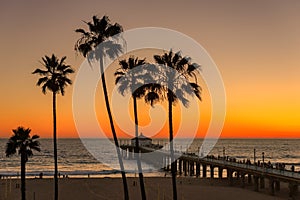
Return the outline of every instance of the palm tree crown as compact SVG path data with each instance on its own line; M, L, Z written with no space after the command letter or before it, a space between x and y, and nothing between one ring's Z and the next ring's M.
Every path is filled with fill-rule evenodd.
M126 92L130 92L131 93L133 97L140 98L145 94L145 89L141 86L144 86L145 79L146 77L144 72L145 72L143 65L146 64L145 59L139 59L138 57L134 58L133 56L130 56L127 61L126 59L119 61L120 68L116 70L115 75L116 79L115 83L119 85L118 90L123 96ZM135 71L135 68L139 68L137 69ZM137 67L142 67L140 68Z
M24 154L25 156L25 162L29 161L28 160L28 157L31 157L33 154L33 150L40 152L40 143L36 140L40 137L37 135L33 135L31 138L30 135L31 130L28 128L26 129L22 127L18 127L18 128L13 130L14 135L10 137L8 142L7 143L5 152L7 157L9 157L17 153L17 150L19 155Z
M133 98L139 99L144 97L145 102L152 106L159 101L163 100L163 88L159 81L158 75L160 74L159 69L155 64L146 63L145 59L141 59L135 58L132 56L127 60L123 60L119 61L120 68L116 70L115 74L114 74L116 78L115 83L119 85L118 90L121 95L125 95L126 92L130 92Z
M53 53L51 57L46 56L42 58L43 62L42 63L45 68L46 69L37 69L32 73L34 74L38 74L43 77L38 80L37 84L38 86L42 86L42 91L45 95L46 94L46 90L48 90L54 93L61 93L63 96L65 92L65 87L72 84L72 82L67 76L72 73L74 73L74 71L70 66L65 64L66 57L62 57L60 61L59 57L58 59Z
M191 63L191 57L182 57L179 51L175 55L171 49L169 52L162 55L154 55L155 62L158 64L157 73L158 81L163 87L157 88L161 91L162 90L167 94L162 97L166 98L174 104L176 104L178 100L182 102L185 107L188 107L189 100L187 99L187 95L195 95L201 101L201 87L197 83L197 77L199 65L195 63Z
M100 20L97 16L93 16L92 18L92 22L85 22L88 26L89 30L87 32L83 29L76 29L75 32L80 33L82 34L80 39L76 42L75 47L75 51L79 52L85 57L86 57L88 53L95 49L98 45L107 40L108 38L120 33L124 31L121 25L117 23L113 24L111 24L109 19L108 16L103 16Z

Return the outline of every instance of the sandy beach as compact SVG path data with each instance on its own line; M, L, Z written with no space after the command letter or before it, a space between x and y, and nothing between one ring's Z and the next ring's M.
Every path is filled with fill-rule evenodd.
M288 189L284 184L281 191L274 196L268 195L268 188L261 190L258 192L253 191L253 187L249 185L242 189L239 185L232 186L228 186L226 179L221 180L215 179L200 179L181 177L177 179L178 195L178 199L183 200L191 200L195 199L208 200L214 199L247 200L271 200L288 199ZM83 200L100 200L123 199L122 179L118 178L66 178L64 179L59 179L59 196L61 200ZM171 185L171 179L168 177L146 177L145 182L146 190L148 199L152 200L166 200L171 199L172 190ZM27 199L46 200L53 200L53 179L43 178L45 179L27 179ZM11 200L20 199L20 189L15 186L21 181L17 179L7 180L1 180L0 197L1 200ZM140 199L140 193L138 181L138 178L128 178L130 199L136 200Z

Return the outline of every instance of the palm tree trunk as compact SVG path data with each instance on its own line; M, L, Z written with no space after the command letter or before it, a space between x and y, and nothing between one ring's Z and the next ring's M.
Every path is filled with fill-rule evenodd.
M137 163L139 175L140 187L141 192L142 200L146 200L146 195L144 183L143 178L143 176L141 162L139 155L139 148L138 131L138 123L137 106L137 101L136 97L133 97L134 106L134 110L135 126L135 138L136 136L135 142L136 146L135 147L135 154L137 157Z
M102 84L105 101L107 111L111 128L116 149L119 163L122 177L123 183L124 194L124 198L125 200L129 200L128 188L127 183L126 176L124 168L123 162L120 151L119 146L119 145L115 129L109 102L107 89L106 84L105 76L103 66L103 60L104 59L100 58L100 69Z
M170 145L171 163L171 173L172 177L173 195L173 200L177 200L177 196L176 179L176 169L174 157L173 140L173 131L172 114L172 101L170 100L168 100L168 104L169 118L169 139Z
M21 153L21 194L22 200L26 200L26 189L25 180L26 176L25 178L26 174L25 175L26 167L26 162L24 153Z
M56 124L56 94L57 93L53 92L53 135L54 153L54 193L55 191L54 198L56 200L58 200L58 172L57 155L57 141Z

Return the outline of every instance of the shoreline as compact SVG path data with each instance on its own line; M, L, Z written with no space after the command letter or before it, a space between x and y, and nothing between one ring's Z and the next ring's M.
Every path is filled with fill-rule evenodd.
M244 200L252 199L263 200L269 200L289 199L287 185L283 183L281 191L272 196L268 194L268 183L265 188L256 193L253 189L253 185L246 185L245 189L236 184L233 186L229 186L227 179L193 178L195 177L177 177L178 199L224 199L237 200L242 198ZM76 178L71 177L67 178L59 178L59 193L60 199L64 200L70 199L75 200L79 200L83 199L87 200L102 199L123 199L123 192L122 179L118 177L106 177L98 178L94 177L86 178ZM148 199L171 199L172 191L171 177L145 177L144 180ZM53 178L33 179L26 179L26 191L29 200L34 198L47 200L53 199ZM20 179L0 179L0 199L8 199L6 200L18 199L20 195L20 188L18 188L18 184L20 184ZM140 199L139 181L137 177L127 177L130 199Z
M108 169L107 173L91 171L90 173L86 172L82 173L64 172L60 172L59 179L70 178L121 178L122 176L120 171L116 170L113 170L109 171ZM41 179L39 174L42 173L42 179L52 179L54 175L54 174L40 172L40 173L28 173L26 171L26 180L29 179ZM162 171L143 172L144 177L162 177L164 176L171 177L171 173L167 171L161 170ZM3 179L20 179L20 174L1 174L0 172L0 180ZM125 177L137 177L139 173L135 172L127 172Z

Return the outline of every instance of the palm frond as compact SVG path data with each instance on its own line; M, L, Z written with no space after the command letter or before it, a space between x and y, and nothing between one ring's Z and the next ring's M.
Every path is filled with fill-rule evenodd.
M40 69L36 68L38 69L34 69L36 70L31 73L33 74L37 74L37 73L41 75L46 75L50 72L48 70L44 70Z
M152 92L148 92L145 97L145 102L151 105L151 106L155 106L153 105L160 101L160 97L159 97L158 93L154 92L150 91Z
M85 58L89 52L92 51L92 46L88 43L84 43L77 45L75 48L75 50L82 54Z
M111 41L109 40L104 42L106 47L106 49L104 53L110 57L108 58L114 59L118 57L121 53L123 53L124 50L123 46L115 41Z
M127 81L123 80L122 83L123 84L119 84L118 91L122 96L124 96L126 91L128 91L130 87L129 81Z
M181 59L179 54L176 53L172 59L172 63L175 65L177 65L178 61Z
M33 155L33 153L31 149L27 149L26 152L26 161L28 161L28 157L34 156Z
M40 138L40 136L38 135L33 135L31 139L34 140Z
M162 57L158 55L154 55L154 59L156 63L164 65L162 64L165 64L165 62L162 58Z
M6 145L6 152L5 150L6 157L10 157L10 156L15 154L16 152L17 147L16 142L17 141L13 140L10 139L8 143Z
M194 93L200 101L201 99L202 101L201 95L202 89L198 84L194 83L190 83L190 84L192 87L194 91Z
M117 78L116 76L115 83L116 84L118 84L120 80L122 77L123 76L118 76Z
M146 58L138 60L137 61L137 66L140 66L146 64Z
M38 81L36 85L39 86L43 83L47 83L45 82L49 81L48 77L43 77L39 79L38 80Z
M63 56L60 61L58 65L59 66L63 66L65 61L67 57L65 56ZM56 60L59 61L59 60L60 59Z
M47 90L47 85L49 84L45 83L42 87L42 93L44 94L48 93L46 92Z
M86 32L84 29L83 29L76 29L75 32L84 34L85 36Z
M121 25L117 23L115 23L115 24L108 27L105 33L105 35L107 38L110 37L114 36L124 31L123 30L123 29Z
M146 94L147 89L144 87L142 86L138 86L140 87L136 87L138 88L134 91L132 96L133 96L139 99L145 96Z
M63 72L63 75L66 75L71 74L75 72L75 70L71 68L67 68L69 69L65 69Z
M189 105L189 101L184 95L184 94L183 90L179 89L177 89L175 93L177 99L186 107L190 106Z
M103 34L108 27L111 26L110 21L108 16L104 15L100 20L96 17L98 16L93 16L93 21L96 28L96 32L102 35L103 35Z
M123 72L118 70L114 73L114 76L120 77L118 76L124 76L126 74Z
M119 65L123 68L121 69L127 70L129 65L125 59L120 61L119 60Z
M41 151L40 145L39 141L33 141L29 143L28 146L29 148L39 152Z

